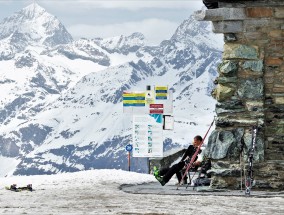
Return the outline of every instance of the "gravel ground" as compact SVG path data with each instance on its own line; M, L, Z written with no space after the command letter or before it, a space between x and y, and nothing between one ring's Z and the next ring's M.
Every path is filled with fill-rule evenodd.
M0 214L79 214L194 214L214 214L212 213L223 214L284 214L284 197L278 197L262 198L238 196L221 196L211 195L207 196L199 195L179 195L135 194L127 193L119 189L119 184L98 184L95 186L83 186L75 189L67 188L58 189L54 188L44 189L37 190L33 192L24 191L16 193L5 190L0 190Z
M38 214L36 215L49 214L59 215L68 214L97 214L101 215L106 214L146 214L150 215L173 214L201 214L205 215L220 214L263 214L284 215L284 200L283 195L275 196L271 195L268 199L263 196L254 196L250 197L231 195L202 194L196 195L189 192L184 194L177 192L185 192L182 186L179 191L175 190L174 181L170 181L169 185L162 187L153 180L147 181L142 187L139 185L132 186L132 188L138 190L138 194L126 192L120 189L122 184L126 184L126 179L120 183L116 183L111 180L106 181L102 180L93 181L92 177L96 177L95 175L86 179L83 176L70 178L63 180L53 179L37 180L36 186L36 190L32 192L26 191L18 192L14 192L3 189L5 188L0 189L0 214L9 214L13 215L22 214ZM148 192L143 194L143 190L148 189L144 187L147 186L152 193ZM149 178L153 176L146 176Z

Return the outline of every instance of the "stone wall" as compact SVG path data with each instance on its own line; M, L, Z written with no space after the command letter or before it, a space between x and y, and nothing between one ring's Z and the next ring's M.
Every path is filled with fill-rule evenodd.
M212 21L212 30L216 33L223 33L225 42L222 62L218 67L219 76L215 82L216 88L212 95L218 102L216 106L216 128L209 138L208 145L208 154L214 159L212 172L214 176L211 186L221 188L232 188L239 189L241 185L240 175L245 172L240 166L241 162L247 163L248 150L251 146L251 132L253 124L258 126L257 146L254 156L254 173L256 181L255 188L284 190L284 89L284 0L228 1L224 0L218 2L219 8L196 12L196 19Z

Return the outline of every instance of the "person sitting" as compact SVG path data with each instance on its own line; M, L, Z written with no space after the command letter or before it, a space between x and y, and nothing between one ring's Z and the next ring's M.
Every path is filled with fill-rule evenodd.
M197 149L202 143L202 137L199 135L198 135L194 137L193 144L189 146L185 153L184 154L180 162L176 164L169 168L164 168L160 170L158 170L155 166L154 169L154 174L155 178L159 181L162 186L163 186L171 179L174 174L176 174L177 177L180 184L181 182L182 176L181 171L191 160L192 157L195 153ZM196 156L195 161L196 163L193 163L193 167L197 169L199 164L200 166L201 162L199 161L197 162L197 158ZM199 154L201 151L200 149Z
M199 173L198 176L194 181L193 179L193 185L194 187L201 186L209 186L211 182L211 175L210 171L209 174L207 171L211 169L212 164L211 163L211 158L207 156L209 155L204 155L202 162L198 163L200 164L200 168L198 170Z

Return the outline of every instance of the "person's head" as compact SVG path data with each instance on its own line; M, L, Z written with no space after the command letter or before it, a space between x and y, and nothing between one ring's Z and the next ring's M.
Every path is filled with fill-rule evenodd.
M202 142L202 137L199 135L198 135L194 137L194 142L193 143L194 147L198 147Z

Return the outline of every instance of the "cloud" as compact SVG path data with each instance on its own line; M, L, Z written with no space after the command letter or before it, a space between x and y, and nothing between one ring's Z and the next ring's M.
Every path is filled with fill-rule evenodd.
M66 8L66 3L71 7L75 6L79 9L96 9L100 8L109 9L119 9L136 10L148 8L179 9L183 9L187 8L192 11L195 10L200 9L202 5L202 1L200 0L144 0L75 0L77 1L71 0L65 0L57 1L53 1L37 0L41 3L44 3L45 5L56 6L60 6Z
M158 0L154 1L148 0L143 0L145 1L139 0L131 0L125 1L121 0L117 0L115 1L97 1L93 2L93 6L98 6L104 8L123 8L133 10L148 8L168 8L173 9L173 8L177 9L182 8L192 8L193 6L193 2L197 4L197 1L176 1Z
M168 39L173 35L179 24L171 21L152 18L154 19L147 19L137 22L126 22L117 24L99 25L83 25L85 24L74 25L67 27L68 30L74 38L93 38L100 37L105 38L117 36L122 35L129 35L135 32L140 32L144 34L146 38L147 45L158 45L162 41Z

